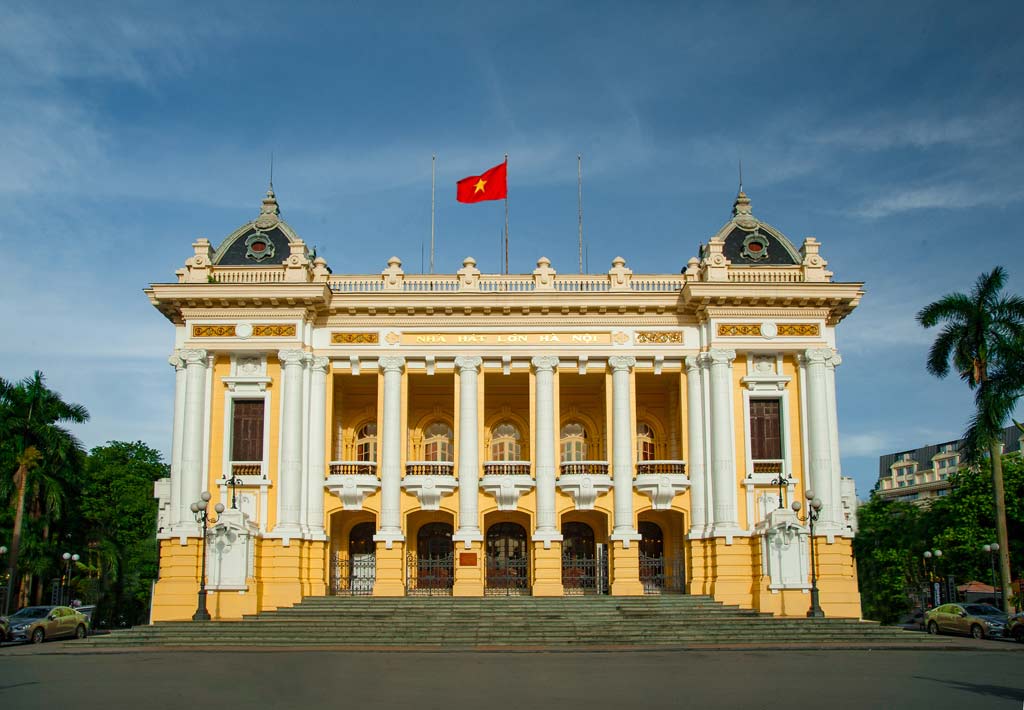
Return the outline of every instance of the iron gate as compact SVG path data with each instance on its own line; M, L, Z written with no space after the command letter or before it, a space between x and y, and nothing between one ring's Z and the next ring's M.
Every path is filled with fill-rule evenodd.
M419 557L417 553L411 551L407 558L407 570L406 593L411 596L451 596L454 582L454 555L450 553L446 555L435 557Z
M376 566L375 553L351 554L338 552L333 554L332 558L331 579L331 595L354 596L372 595L375 580Z
M602 594L607 594L609 589L607 556L603 549L599 549L595 556L578 556L571 554L563 554L562 561L562 582L565 595Z
M485 594L500 596L513 596L526 595L530 593L528 560L524 558L499 558L488 555L487 562Z
M683 557L679 554L669 560L662 556L648 556L641 553L639 557L639 575L645 594L678 593L685 593L685 579Z

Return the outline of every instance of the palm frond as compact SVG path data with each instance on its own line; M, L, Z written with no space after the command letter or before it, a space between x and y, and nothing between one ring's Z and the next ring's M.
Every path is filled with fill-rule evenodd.
M975 309L975 305L967 295L960 293L953 293L945 296L921 309L916 315L916 319L924 328L930 328L944 321L951 321L961 324L969 323Z

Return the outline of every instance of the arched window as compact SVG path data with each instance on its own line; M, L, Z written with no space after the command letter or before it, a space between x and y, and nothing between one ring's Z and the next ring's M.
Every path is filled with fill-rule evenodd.
M562 427L560 440L561 444L561 461L566 462L583 461L587 460L588 450L587 432L584 426L579 422L573 421Z
M448 462L453 461L453 452L452 447L453 433L451 428L443 422L435 422L427 427L424 433L424 460L434 462Z
M644 422L637 423L636 443L637 457L637 461L649 461L655 459L655 436L653 428Z
M356 442L356 457L358 461L367 462L376 462L377 458L377 427L376 423L367 423L358 430Z
M512 423L507 421L498 424L492 431L490 460L497 461L521 461L521 437L519 429Z

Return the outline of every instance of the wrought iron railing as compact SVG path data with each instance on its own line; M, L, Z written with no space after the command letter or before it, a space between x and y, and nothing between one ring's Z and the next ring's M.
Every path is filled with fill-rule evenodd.
M674 557L668 560L663 556L648 556L641 553L639 557L639 576L645 594L678 593L685 593L685 575L684 560L681 552Z
M368 475L375 476L377 472L377 466L376 462L349 461L332 461L329 465L329 469L330 475Z
M407 557L406 594L414 596L451 596L454 582L454 554L436 557L419 557L417 553L411 552Z
M376 564L375 555L371 553L351 555L339 552L332 554L332 560L330 582L330 591L331 595L348 596L372 596L376 572Z
M411 461L406 463L406 475L434 475L449 476L453 475L454 467L454 462Z
M487 556L485 595L509 596L528 595L530 590L528 559L524 558L500 558Z
M608 472L608 465L607 461L577 461L575 462L562 462L560 465L560 472L562 476L587 474L598 475L606 475Z
M609 589L607 556L603 554L599 554L593 557L579 556L564 554L562 558L562 577L563 591L565 595L600 594L607 594Z
M531 475L531 463L528 461L487 461L483 463L484 475Z
M258 461L233 461L230 463L232 476L262 476L262 462Z
M783 472L784 462L783 460L753 460L753 472L757 474L777 474Z
M684 461L680 460L649 460L637 462L636 467L638 474L686 474L686 465Z

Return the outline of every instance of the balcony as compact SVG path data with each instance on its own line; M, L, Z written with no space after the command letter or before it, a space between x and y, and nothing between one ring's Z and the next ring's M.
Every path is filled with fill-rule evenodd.
M520 496L533 488L534 481L531 475L531 461L485 461L483 465L484 474L479 486L487 493L494 496L501 511L516 510Z
M329 473L324 485L326 490L340 499L345 510L361 510L366 497L379 489L380 485L376 462L354 461L331 461L328 466Z
M636 467L637 474L634 481L634 486L638 492L648 496L652 502L652 508L656 510L665 510L670 509L674 497L683 493L689 488L690 483L686 473L686 462L682 460L648 460L637 462Z
M608 473L608 461L573 461L571 462L562 462L560 466L560 476L557 482L558 488L572 496L574 500L576 510L592 510L598 496L608 491L612 486L612 481Z
M231 477L263 477L262 467L263 467L262 461L231 461L230 464Z
M435 511L439 510L441 496L452 494L458 486L458 482L454 475L454 463L443 461L407 461L405 469L405 475L401 484L403 489L416 495L423 510Z

